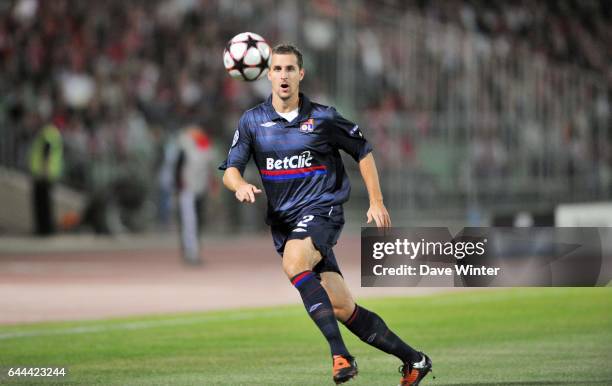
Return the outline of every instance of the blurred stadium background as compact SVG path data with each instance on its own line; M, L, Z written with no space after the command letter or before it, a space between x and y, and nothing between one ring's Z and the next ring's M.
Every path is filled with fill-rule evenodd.
M212 135L218 162L223 158L240 114L266 97L270 90L266 80L247 85L230 79L223 71L221 55L225 42L240 30L261 33L272 45L284 41L296 42L305 52L307 74L303 88L313 99L338 106L344 115L360 123L375 146L385 198L396 225L454 224L489 225L498 217L525 211L533 215L536 223L551 224L554 208L561 203L610 200L612 193L610 90L612 83L612 7L608 1L283 1L210 1L188 0L122 1L106 0L97 2L17 0L0 3L0 161L3 182L0 192L3 204L0 233L30 232L27 184L20 182L28 173L27 153L36 129L52 121L61 131L65 150L62 186L71 189L55 194L62 205L57 218L66 228L75 226L73 211L82 219L86 210L104 214L106 226L95 229L114 233L159 231L170 216L162 208L166 197L162 180L164 150L182 126L198 122ZM222 189L212 192L208 205L209 232L252 232L260 229L263 204L254 209L234 205L232 195ZM348 205L353 227L359 227L367 197L351 162L354 176L352 201ZM249 178L258 179L251 169Z

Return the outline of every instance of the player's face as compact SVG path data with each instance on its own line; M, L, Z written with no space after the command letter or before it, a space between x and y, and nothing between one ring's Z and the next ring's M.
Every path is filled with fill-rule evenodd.
M299 84L304 76L304 70L299 68L297 58L294 54L272 54L270 69L268 73L268 78L271 82L272 86L272 92L282 100L288 100L295 96L297 96L299 92Z

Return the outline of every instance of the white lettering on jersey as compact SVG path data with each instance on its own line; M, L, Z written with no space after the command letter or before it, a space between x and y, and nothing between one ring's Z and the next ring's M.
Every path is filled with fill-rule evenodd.
M289 157L285 157L282 159L266 158L266 169L271 170L294 169L308 167L312 166L312 161L313 157L311 156L310 151L305 151L300 154Z

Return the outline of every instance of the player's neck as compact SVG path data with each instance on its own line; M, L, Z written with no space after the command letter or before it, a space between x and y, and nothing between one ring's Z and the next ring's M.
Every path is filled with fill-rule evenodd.
M299 107L299 94L296 93L295 95L288 99L284 100L277 96L273 94L272 103L273 106L276 112L285 113L295 110Z

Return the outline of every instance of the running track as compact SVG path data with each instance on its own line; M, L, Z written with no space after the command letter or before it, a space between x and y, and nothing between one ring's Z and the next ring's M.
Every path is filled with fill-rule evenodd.
M134 238L94 238L90 236L60 236L54 239L0 238L0 324L16 324L45 321L86 320L139 315L162 314L235 308L247 308L287 304L300 304L299 296L282 272L279 257L274 251L269 235L232 239L205 238L203 242L204 265L196 267L182 265L174 234ZM343 236L335 250L345 277L357 298L384 296L411 296L449 289L403 288L360 288L359 236Z

